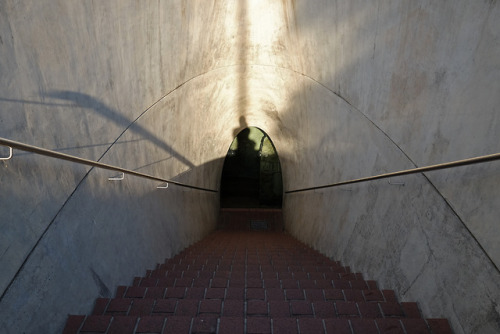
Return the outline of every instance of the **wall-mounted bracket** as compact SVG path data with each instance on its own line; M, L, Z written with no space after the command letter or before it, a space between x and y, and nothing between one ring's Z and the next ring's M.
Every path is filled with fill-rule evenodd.
M110 177L107 179L110 181L120 181L124 179L124 175L126 174L122 173L118 176Z
M8 146L9 148L9 156L7 157L0 157L0 160L9 160L11 159L13 155L13 151L12 147Z
M169 186L168 182L166 182L162 184L158 186L157 185L157 189L167 189Z
M388 181L388 182L390 185L394 185L405 186L405 182L391 182L390 178Z

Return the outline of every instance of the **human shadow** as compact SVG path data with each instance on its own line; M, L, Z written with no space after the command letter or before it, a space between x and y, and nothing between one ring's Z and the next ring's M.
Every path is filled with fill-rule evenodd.
M240 119L240 127L234 129L235 136L224 162L221 179L221 207L259 208L266 207L281 207L282 193L282 186L281 171L279 165L279 161L274 147L267 134L258 128L248 126L243 115Z

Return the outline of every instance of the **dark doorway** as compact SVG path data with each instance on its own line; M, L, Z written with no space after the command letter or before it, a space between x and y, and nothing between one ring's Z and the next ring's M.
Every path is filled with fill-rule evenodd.
M241 131L232 142L225 159L221 180L221 208L282 208L283 190L281 168L278 155L274 146L270 138L261 130L255 127L248 127Z

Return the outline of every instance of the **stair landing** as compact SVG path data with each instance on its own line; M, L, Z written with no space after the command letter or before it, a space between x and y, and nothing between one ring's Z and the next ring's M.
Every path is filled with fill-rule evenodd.
M115 298L97 298L92 315L70 315L63 333L217 333L272 333L344 333L355 334L362 333L443 334L452 332L447 319L423 319L416 302L399 302L393 290L379 289L375 281L364 279L362 273L353 273L349 268L324 256L285 233L278 232L234 231L217 231L146 273L145 277L136 277L131 285L118 287Z

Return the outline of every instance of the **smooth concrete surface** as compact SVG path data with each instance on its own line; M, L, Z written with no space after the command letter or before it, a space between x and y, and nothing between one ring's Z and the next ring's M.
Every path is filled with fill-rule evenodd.
M270 136L280 157L285 191L500 151L498 136L500 129L500 9L497 1L348 1L344 0L274 1L24 1L0 1L0 136L204 187L218 188L224 157L235 135L248 126L258 127ZM68 313L89 313L96 296L112 296L117 285L130 283L132 278L212 231L217 223L219 196L173 187L158 191L154 182L129 177L118 183L107 181L111 173L15 151L14 159L0 163L0 267L0 332L59 332ZM284 196L284 228L301 240L399 293L401 300L417 300L426 317L447 317L456 333L500 333L500 257L498 220L500 203L498 161L486 164L380 181Z

